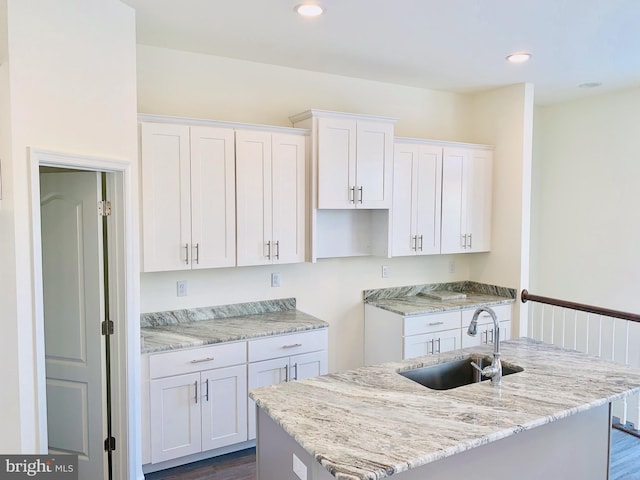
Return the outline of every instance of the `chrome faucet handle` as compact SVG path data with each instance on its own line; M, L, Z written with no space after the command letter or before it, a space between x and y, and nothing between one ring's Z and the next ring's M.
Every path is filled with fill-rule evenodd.
M471 364L476 370L482 374L483 374L483 369L473 361L472 360L470 364Z

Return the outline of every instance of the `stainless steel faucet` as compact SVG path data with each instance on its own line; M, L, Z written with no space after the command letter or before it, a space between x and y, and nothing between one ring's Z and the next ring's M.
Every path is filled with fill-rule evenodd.
M496 314L490 307L480 307L475 311L467 331L468 336L477 336L477 321L479 316L483 311L489 313L494 323L494 350L492 364L484 368L480 368L474 361L470 363L480 372L482 376L490 378L492 386L497 386L501 385L502 373L502 367L500 357L500 333L499 322Z

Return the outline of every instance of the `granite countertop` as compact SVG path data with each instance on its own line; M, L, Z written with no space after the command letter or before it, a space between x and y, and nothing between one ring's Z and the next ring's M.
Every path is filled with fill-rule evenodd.
M503 377L502 387L494 387L487 381L444 391L431 390L401 376L397 372L466 357L475 352L491 357L492 346L474 347L441 354L374 366L253 390L250 395L261 408L337 479L379 479L429 463L607 403L640 390L640 370L524 338L502 343L502 362L523 367L524 371Z
M266 336L291 333L328 327L329 323L295 309L295 298L276 300L172 311L148 313L141 316L141 353L151 353L218 343L244 340Z
M429 284L371 290L364 291L364 303L405 316L413 316L455 310L469 309L480 306L488 306L514 303L516 296L515 289L483 284L475 282L454 282L442 284ZM443 293L462 294L458 299L455 295L442 299L434 298L442 295Z

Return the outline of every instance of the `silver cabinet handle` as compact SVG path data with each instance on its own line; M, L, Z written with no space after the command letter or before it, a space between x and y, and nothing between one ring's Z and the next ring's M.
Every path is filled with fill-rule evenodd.
M355 203L355 186L353 186L349 188L349 202L351 203Z
M361 186L358 188L359 194L359 203L362 204L363 202L363 186Z
M269 241L266 243L267 247L267 258L270 259L271 259L271 241Z
M184 249L185 247L185 252L186 256L185 261L188 266L189 262L189 245L190 244L186 243Z
M205 358L190 360L190 363L195 364L205 362L212 361L216 358L214 357L205 357Z
M462 248L466 248L466 243L467 235L465 234L463 235L461 235L461 246Z
M441 340L439 337L437 340L436 338L437 345L438 343L438 348L436 353L441 353Z
M206 379L206 391L205 398L208 403L209 400L209 379Z
M285 370L285 382L289 382L289 366L287 365L286 364L284 368Z
M468 235L469 241L468 248L472 248L472 234L470 234Z
M441 321L437 321L439 322L431 322L426 325L431 326L435 326L442 325L445 323Z
M427 342L427 354L434 354L434 340L432 339ZM429 350L429 346L430 344L431 348Z
M415 251L417 250L417 236L412 236L411 239L411 249Z
M293 363L295 364L291 367L292 369L295 368L295 377L294 375L293 380L298 380L298 365L297 363Z
M292 348L301 347L302 345L302 343L297 343L295 344L284 345L280 348L284 349L288 349Z
M280 256L279 258L280 250L279 245L279 241L276 241L275 244L275 259L279 260Z
M195 384L195 402L197 405L198 401L198 382L196 379Z
M196 243L194 247L193 247L195 250L195 256L192 255L192 259L193 257L195 262L197 264L199 264L199 243Z
M423 249L423 235L421 235L418 237L420 241L419 246L419 250L422 251Z

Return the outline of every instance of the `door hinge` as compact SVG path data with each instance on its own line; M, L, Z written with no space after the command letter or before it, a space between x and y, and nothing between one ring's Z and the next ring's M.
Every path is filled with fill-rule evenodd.
M104 320L101 325L102 331L102 335L113 335L114 333L114 322L110 320Z
M104 450L107 451L115 451L116 449L116 441L114 437L109 437L104 440Z
M111 201L102 200L98 202L98 215L101 216L110 216L111 214Z

